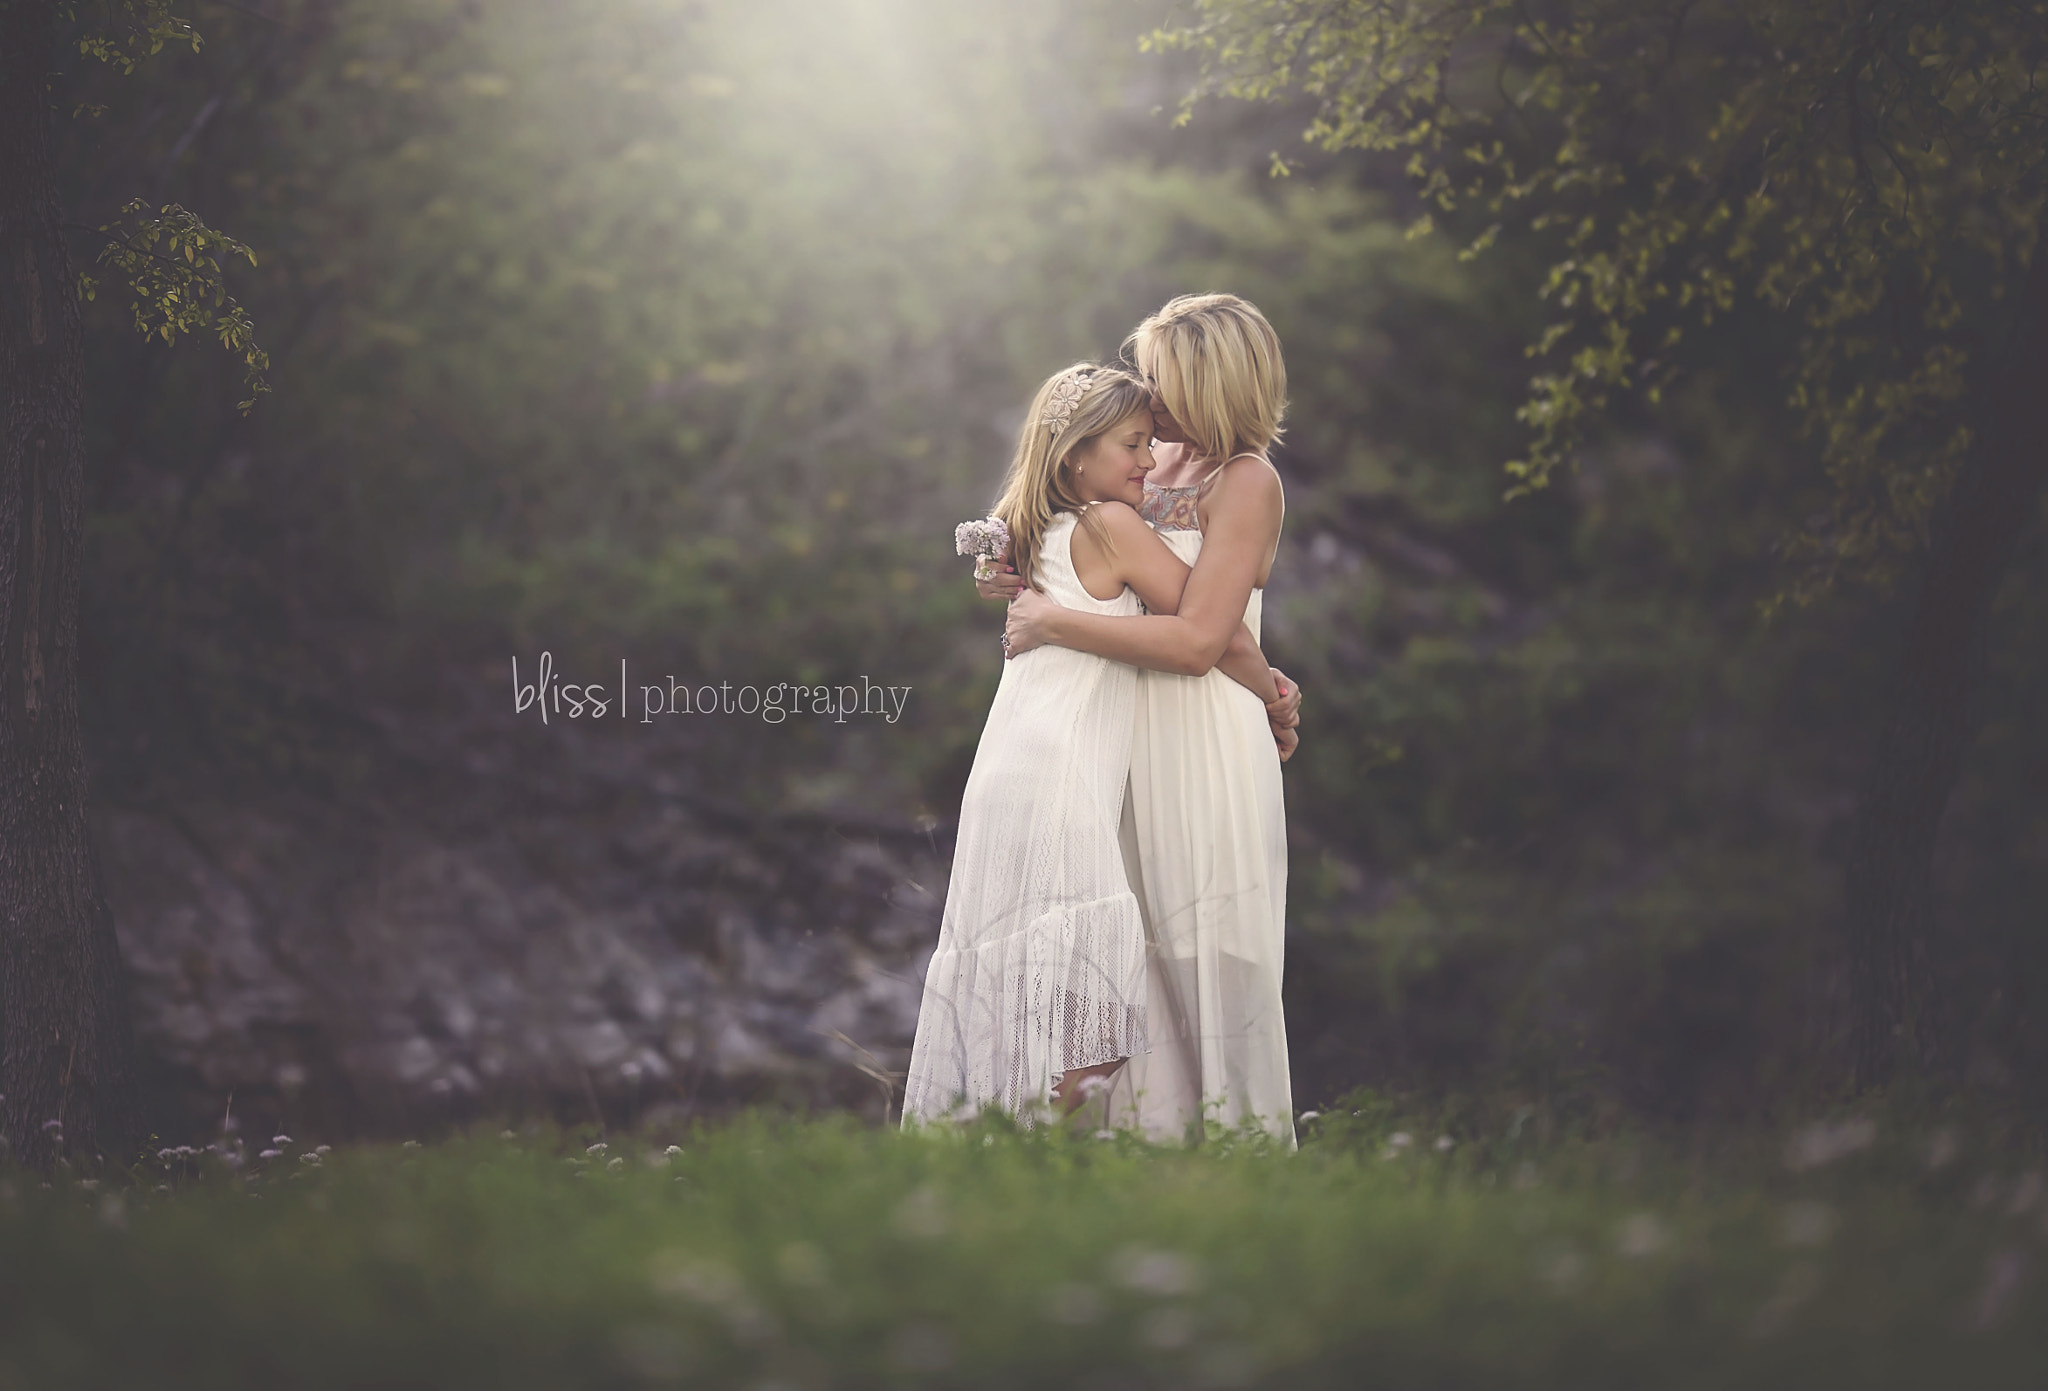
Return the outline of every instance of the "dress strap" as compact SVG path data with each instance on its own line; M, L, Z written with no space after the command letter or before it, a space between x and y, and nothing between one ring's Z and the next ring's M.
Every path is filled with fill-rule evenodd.
M1215 479L1229 464L1240 458L1254 458L1271 465L1261 451L1246 451L1235 455L1217 465L1193 485L1189 485L1197 488L1204 487Z

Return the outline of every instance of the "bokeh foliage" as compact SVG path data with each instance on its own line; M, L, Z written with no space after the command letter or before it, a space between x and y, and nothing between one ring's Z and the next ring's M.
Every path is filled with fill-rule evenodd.
M1555 312L1529 346L1542 363L1519 415L1533 430L1528 454L1507 465L1522 487L1542 487L1616 395L1641 389L1654 401L1686 364L1685 337L1750 301L1783 315L1798 345L1785 370L1791 407L1825 480L1824 507L1793 532L1791 593L1807 599L1840 576L1887 579L1920 547L1970 439L1969 367L1997 347L2048 198L2042 69L2048 61L2048 9L2038 4L1958 5L1941 0L1808 7L1765 0L1409 5L1281 0L1199 0L1191 18L1154 38L1202 55L1201 90L1260 100L1300 92L1317 103L1305 137L1328 146L1402 153L1430 217L1463 212L1473 253L1493 244L1506 226L1553 233L1541 292Z

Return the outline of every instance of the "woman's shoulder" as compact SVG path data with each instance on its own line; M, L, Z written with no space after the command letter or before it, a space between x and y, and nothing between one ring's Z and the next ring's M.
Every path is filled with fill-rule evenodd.
M1249 525L1256 532L1269 532L1276 539L1284 523L1285 497L1278 473L1264 454L1244 453L1224 462L1212 476L1202 498L1203 531L1209 534L1211 520L1233 519L1233 530Z
M1235 456L1219 466L1210 480L1212 493L1227 487L1235 494L1281 498L1284 493L1280 476L1269 458L1263 452L1245 452Z

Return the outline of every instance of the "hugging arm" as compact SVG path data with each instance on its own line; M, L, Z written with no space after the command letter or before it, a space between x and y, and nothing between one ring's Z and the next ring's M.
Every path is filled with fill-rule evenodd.
M1239 629L1258 574L1277 541L1284 508L1278 477L1262 460L1240 460L1227 464L1217 483L1201 554L1187 579L1174 612L1128 617L1081 613L1060 607L1032 592L1020 592L1010 609L1008 633L1013 654L1046 644L1064 646L1149 669L1192 676L1204 674L1221 663Z
M1189 630L1181 629L1152 636L1159 626L1187 616L1184 600L1191 575L1202 576L1204 566L1216 567L1217 544L1232 528L1226 523L1213 526L1193 573L1147 526L1144 537L1119 545L1120 553L1142 557L1156 553L1172 563L1171 575L1157 581L1146 575L1128 581L1153 614L1128 618L1081 614L1057 606L1028 588L1005 559L990 578L974 580L981 596L1012 604L1011 656L1049 640L1017 625L1017 608L1084 621L1083 630L1100 623L1109 646L1099 649L1058 635L1050 640L1153 669L1172 672L1191 671L1183 645ZM1298 743L1300 688L1276 668L1269 668L1241 618L1262 556L1269 554L1281 520L1278 476L1265 471L1272 492L1270 530L1253 549L1233 611L1228 595L1206 601L1236 615L1214 666L1263 697L1282 762L1290 758ZM1142 635L1143 650L1128 654L1119 644L1134 625L1155 625ZM1256 676L1253 667L1266 668L1279 698L1268 698L1266 682ZM1085 529L1075 539L1088 546Z
M1120 502L1101 503L1096 511L1114 542L1114 551L1105 556L1093 536L1083 527L1074 534L1078 561L1084 553L1095 565L1107 566L1113 581L1130 586L1153 615L1173 615L1181 604L1190 569L1136 512ZM1247 626L1240 619L1215 667L1270 705L1282 698L1276 674L1267 662Z

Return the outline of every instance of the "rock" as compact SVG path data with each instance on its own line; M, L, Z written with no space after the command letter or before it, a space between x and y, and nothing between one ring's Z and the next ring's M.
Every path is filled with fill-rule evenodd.
M924 831L704 814L649 780L614 808L583 816L575 805L507 828L386 810L371 818L281 796L258 804L203 800L109 807L97 814L103 859L160 1135L212 1128L226 1109L293 1134L389 1133L486 1114L540 1113L618 1123L773 1097L877 1109L873 1066L900 1074L907 1061L925 961L936 935L945 870L941 849Z

